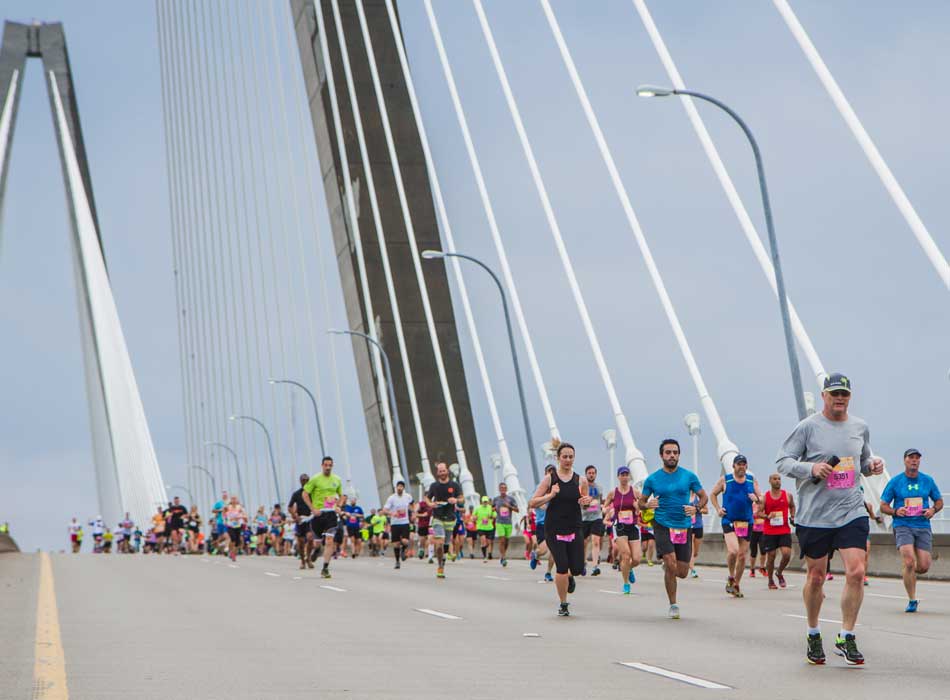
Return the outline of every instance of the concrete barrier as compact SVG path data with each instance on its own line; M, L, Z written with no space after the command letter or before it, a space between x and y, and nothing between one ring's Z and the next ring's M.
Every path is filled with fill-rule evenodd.
M20 552L19 548L15 541L8 533L0 533L0 553L15 552Z
M901 577L902 562L896 546L893 533L872 533L871 538L871 550L868 571L869 575L887 577ZM920 576L920 580L950 580L950 534L935 534L933 538L933 563L928 574ZM722 534L706 532L698 560L701 565L725 566L725 547ZM789 569L799 571L804 570L804 560L799 559L797 540L793 534L793 554ZM842 573L840 555L832 559L832 573Z

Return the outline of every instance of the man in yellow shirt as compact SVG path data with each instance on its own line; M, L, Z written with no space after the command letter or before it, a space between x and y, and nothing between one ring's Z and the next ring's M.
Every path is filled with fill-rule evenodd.
M342 482L338 475L332 474L333 462L332 457L324 457L321 466L321 473L314 475L303 487L302 498L314 515L310 521L315 543L324 538L322 578L330 579L329 563L335 548L334 538L339 522L339 514L347 499L342 492Z

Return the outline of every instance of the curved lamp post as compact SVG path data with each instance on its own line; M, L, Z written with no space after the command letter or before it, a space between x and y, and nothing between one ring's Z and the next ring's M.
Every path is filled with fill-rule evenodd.
M271 437L269 431L263 422L251 416L241 415L232 415L227 419L232 421L241 420L247 420L253 422L263 429L267 440L269 455L275 487L275 502L280 502L280 490Z
M208 447L218 447L228 452L233 457L242 502L249 506L246 495L244 488L242 474L240 469L238 456L234 450L224 443L212 441L207 441L203 444Z
M313 407L316 422L317 430L321 451L321 456L327 455L321 421L317 402L312 392L303 384L297 381L289 379L283 379L269 378L268 382L273 385L280 384L287 384L295 386L303 390L309 397Z

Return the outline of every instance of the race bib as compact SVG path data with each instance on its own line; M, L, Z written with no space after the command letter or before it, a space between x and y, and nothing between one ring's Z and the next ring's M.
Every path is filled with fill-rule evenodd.
M402 519L406 518L408 512L404 509L397 509L395 512L395 518Z
M575 532L567 535L563 535L557 534L556 539L557 541L566 542L573 542L575 538Z
M698 513L694 513L691 517L691 526L695 526L697 522Z
M672 528L669 530L670 534L670 539L673 544L685 544L687 541L687 529Z
M324 499L323 510L330 510L335 508L337 500L335 497L328 497Z
M769 522L771 526L776 527L780 527L784 525L784 514L781 512L775 512L770 515Z
M739 537L747 537L749 533L749 525L747 521L734 521L733 523L734 533Z
M764 519L755 518L753 526L753 531L760 532L764 532Z
M481 526L486 526L490 525L491 519L487 517L481 517L479 521Z
M855 467L853 457L844 457L837 465L833 467L833 472L826 478L827 488L832 489L842 489L853 488L855 484Z
M923 498L921 497L904 498L904 508L905 506L907 516L920 516L923 512Z
M618 521L622 524L629 525L633 524L634 520L634 514L632 510L621 510L618 515Z
M601 509L600 503L595 500L590 504L588 505L587 510L590 512L599 512Z
M509 516L510 512L509 508L505 507L501 507L498 509L498 513L499 517L503 518L507 518Z

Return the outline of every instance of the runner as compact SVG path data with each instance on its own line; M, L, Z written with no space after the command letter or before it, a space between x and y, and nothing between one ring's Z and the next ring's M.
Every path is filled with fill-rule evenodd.
M71 522L68 527L68 531L72 553L79 553L81 545L81 539L79 534L81 530L81 526L76 517L73 517Z
M546 504L533 509L535 516L535 525L537 544L536 550L532 554L530 561L530 567L533 571L537 566L539 560L543 557L547 557L547 571L544 576L544 582L553 582L554 578L551 572L554 565L554 561L546 542L546 531L545 527L547 508ZM556 467L551 464L547 464L544 471L545 476L551 476L556 473Z
M480 505L474 509L473 515L476 525L477 532L481 549L483 563L486 563L491 556L490 548L493 548L494 528L494 522L495 512L488 496L482 496Z
M651 508L640 508L638 512L638 525L640 532L641 545L643 550L643 554L649 567L655 566L657 557L654 530L654 523L655 511Z
M282 527L282 547L280 553L283 556L289 556L293 555L293 548L296 537L296 526L291 517L286 517Z
M444 567L446 549L445 538L452 536L456 523L456 504L462 499L462 486L456 481L450 479L448 467L443 461L436 465L436 480L430 485L426 495L427 502L433 507L432 519L430 530L434 543L438 564L436 576L441 579L445 578Z
M243 544L243 532L248 520L247 514L244 508L239 502L238 496L231 496L230 501L224 510L224 521L228 529L229 541L229 555L232 561L236 560L238 550L242 548Z
M295 524L295 532L297 548L297 553L300 559L300 569L314 568L311 559L311 553L313 549L313 533L310 526L310 521L312 517L312 510L303 497L304 488L310 479L308 474L304 473L299 476L300 489L294 491L288 504L288 510Z
M558 467L556 471L544 476L529 504L532 508L547 505L548 511L545 522L546 540L556 566L555 584L560 604L558 616L570 616L567 595L575 591L575 577L581 573L584 567L584 551L581 521L581 509L589 506L592 500L587 491L589 482L573 471L575 455L574 447L567 443L559 443L556 448Z
M665 586L670 605L668 616L672 619L680 619L680 611L677 601L677 578L687 578L692 550L688 532L692 515L696 512L696 507L690 504L690 492L695 493L699 498L699 509L706 505L707 497L695 473L678 466L680 455L680 445L675 439L667 438L661 442L659 451L663 464L662 468L649 475L644 483L639 500L639 507L656 509L653 520L657 554L663 559Z
M720 477L710 495L713 506L722 520L723 537L727 552L728 579L725 588L726 592L738 598L745 597L739 586L744 570L752 528L753 512L752 504L760 501L760 493L754 476L747 473L747 457L737 453L733 461L733 474ZM719 494L724 494L721 507L718 498Z
M602 490L596 482L597 468L593 465L588 465L585 470L585 475L587 482L588 494L592 500L583 510L581 516L585 553L589 544L591 547L590 551L586 559L594 564L591 576L598 576L601 572L599 566L602 547L602 539L605 533L602 503ZM586 568L582 575L586 574Z
M352 557L356 557L361 553L363 541L360 534L361 523L364 517L364 512L361 506L358 505L355 498L346 503L343 509L345 514L346 534L350 544Z
M133 531L135 527L134 523L131 519L129 512L125 512L125 515L123 519L119 524L119 531L121 534L121 538L118 545L119 552L124 553L131 553L131 542Z
M223 491L220 500L216 501L213 507L214 533L214 544L217 552L224 549L224 545L230 542L226 525L225 526L223 515L224 511L230 500L227 491Z
M283 524L285 520L285 516L281 510L279 503L275 503L272 511L269 517L269 542L273 550L275 555L280 555L282 547Z
M930 520L944 507L944 500L939 489L931 476L920 471L921 452L914 448L904 451L904 472L891 478L882 493L880 511L884 514L893 516L893 527L896 543L903 562L903 581L908 596L907 613L917 613L919 602L916 595L917 575L926 573L929 569L932 557L932 534Z
M415 514L415 519L419 541L418 559L425 559L428 555L428 563L432 564L434 562L433 557L434 552L430 540L430 525L433 509L425 498L416 503Z
M704 531L702 515L707 514L709 509L704 505L700 509L698 496L695 493L691 495L690 504L697 509L691 517L692 554L690 564L690 575L693 579L698 578L698 574L695 568L695 563L701 550L701 547Z
M864 657L857 648L854 631L863 598L863 578L865 574L865 551L869 528L869 521L859 486L858 473L874 476L883 472L883 460L872 456L867 423L848 413L852 393L850 380L842 374L835 373L825 378L822 392L823 410L802 420L785 441L776 458L779 474L797 479L798 497L796 529L801 557L805 558L807 572L803 595L807 618L807 660L813 664L825 664L819 621L828 556L835 549L840 553L844 566L846 579L841 598L842 626L835 643L835 653L842 655L849 664L864 664Z
M774 473L769 476L770 490L764 495L763 512L766 517L761 547L766 556L766 567L769 589L786 588L786 582L783 573L791 559L791 532L790 525L795 519L795 504L793 496L781 488L781 474ZM781 560L777 571L775 571L775 557L780 550ZM779 581L776 587L775 578Z
M752 525L749 542L749 555L750 577L755 578L757 569L760 576L766 576L766 571L765 567L766 559L766 555L760 548L765 526L765 515L760 502L753 502L752 507Z
M502 482L498 485L499 495L491 501L496 514L495 529L495 537L499 543L500 565L507 567L507 554L512 531L512 513L518 513L519 509L516 500L508 494L508 488L506 482Z
M107 554L111 553L111 549L114 537L112 532L110 528L106 527L103 534L103 553Z
M101 515L100 515L95 519L90 521L89 523L93 537L94 545L94 553L101 553L102 549L102 540L105 529L105 525Z
M380 556L383 552L385 543L384 538L387 522L387 517L375 509L371 511L370 524L372 528L371 538L371 548L372 556Z
M188 515L188 510L180 501L179 497L175 496L167 511L168 524L167 529L170 535L172 549L175 555L179 555L182 544L182 531L184 527L184 518Z
M411 496L405 492L405 482L401 480L396 483L396 491L388 498L383 507L382 513L391 519L391 539L394 548L395 564L395 569L401 569L401 562L405 560L407 555L406 550L410 541L410 523L413 500Z
M189 534L189 551L193 553L197 553L199 548L200 539L200 530L202 520L196 505L192 505L191 509L185 522L186 529Z
M606 501L606 515L614 524L615 537L613 546L614 560L619 562L619 569L621 577L623 594L629 595L631 591L630 585L636 581L633 568L640 564L642 554L637 523L637 501L639 496L631 484L631 475L629 467L625 466L618 467L617 474L619 485L608 494Z
M315 542L319 543L322 537L324 541L323 554L323 565L321 571L321 578L330 579L329 563L335 549L334 537L339 523L338 513L347 500L342 491L342 482L339 476L332 474L333 461L332 457L324 456L321 465L321 473L314 476L304 485L302 497L315 515L310 522Z
M478 541L478 536L477 525L474 514L474 508L470 505L467 510L463 515L463 526L466 532L466 539L469 546L469 559L474 559L474 556ZM464 557L463 551L460 556Z

